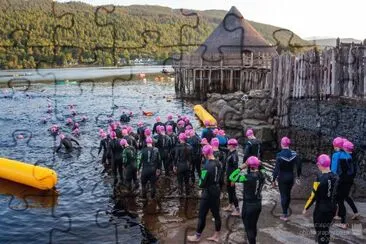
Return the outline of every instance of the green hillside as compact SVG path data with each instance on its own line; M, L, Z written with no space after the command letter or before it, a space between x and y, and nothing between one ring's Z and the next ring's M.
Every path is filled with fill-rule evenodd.
M219 10L195 11L172 9L167 7L146 5L116 6L113 12L113 7L99 8L80 2L58 3L53 4L51 0L38 0L34 1L18 0L0 0L0 69L27 68L44 67L57 66L70 66L82 63L107 66L126 63L120 60L128 61L137 58L151 58L162 61L166 59L175 53L191 51L197 48L199 44L203 42L222 20L227 11ZM274 44L273 33L278 27L251 22L256 29L270 42ZM277 34L282 48L286 48L290 33L282 32ZM292 42L304 46L308 43L296 36ZM198 13L198 17L189 15L194 12ZM199 25L195 29L198 19Z

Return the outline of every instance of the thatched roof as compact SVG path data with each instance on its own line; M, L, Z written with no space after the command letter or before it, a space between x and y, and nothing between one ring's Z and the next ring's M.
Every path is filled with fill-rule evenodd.
M242 15L234 5L226 15L223 20L220 24L211 34L207 39L195 52L197 54L203 55L207 57L212 54L227 53L240 53L245 50L249 50L253 52L266 52L275 55L277 54L275 48L270 45L254 28Z

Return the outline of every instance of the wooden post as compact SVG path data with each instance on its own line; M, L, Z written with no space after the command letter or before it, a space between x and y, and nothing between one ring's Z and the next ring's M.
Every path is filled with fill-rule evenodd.
M219 93L223 93L224 91L224 72L221 66L220 78L221 80L220 81L220 85L221 89Z
M234 89L233 78L233 70L231 67L230 72L230 86L229 90L231 93Z
M208 80L208 91L211 92L212 90L211 83L212 85L212 76L211 78L212 74L212 70L210 67L209 71Z
M242 70L240 70L240 83L239 87L240 91L244 91L244 88L243 90L244 86L244 71Z

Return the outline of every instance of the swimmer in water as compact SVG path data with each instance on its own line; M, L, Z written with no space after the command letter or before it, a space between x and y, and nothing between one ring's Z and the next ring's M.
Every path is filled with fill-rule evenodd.
M65 134L60 134L60 145L57 147L56 152L58 152L61 148L63 145L65 148L66 152L71 152L73 150L73 146L72 142L75 142L80 148L80 146L79 142L72 138L69 138L64 135Z

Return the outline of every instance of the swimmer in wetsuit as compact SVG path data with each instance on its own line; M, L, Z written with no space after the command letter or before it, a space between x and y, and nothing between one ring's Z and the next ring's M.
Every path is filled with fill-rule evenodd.
M138 189L139 188L139 184L137 178L137 165L136 160L137 156L136 153L136 149L128 144L127 140L123 139L122 139L120 143L123 148L123 155L122 153L124 172L125 170L125 175L126 185L129 191L133 190L132 189L132 180L134 183L134 190Z
M102 139L100 142L99 150L98 151L98 156L103 149L102 160L102 164L105 165L106 165L107 159L107 154L109 143L109 138L108 138L106 133L103 131L100 135ZM109 164L110 164L109 160L108 163Z
M153 133L153 135L157 133L157 127L160 126L164 126L165 129L165 127L164 123L161 122L161 118L159 116L157 117L156 118L156 122L153 126L152 135Z
M240 216L240 212L239 208L238 201L236 194L235 183L230 181L229 178L232 173L238 168L239 158L237 150L238 143L236 139L230 139L228 142L228 146L229 152L226 158L226 171L227 189L229 200L229 205L222 210L227 211L232 211L231 215L234 216Z
M108 153L111 155L112 167L112 171L114 178L114 184L115 186L118 182L118 175L119 173L120 180L120 184L123 185L124 184L123 171L123 160L122 156L123 148L120 143L120 140L116 138L116 133L113 131L111 131L110 136L111 138L108 149Z
M190 242L199 242L203 231L205 227L206 223L206 217L209 210L210 210L214 218L215 224L215 232L213 236L206 239L210 241L219 242L221 226L220 207L220 186L219 188L220 175L219 162L215 158L213 154L213 148L209 145L203 146L202 152L206 160L206 162L201 172L199 183L199 187L202 188L202 194L200 202L197 228L195 234L186 238Z
M344 203L347 197L349 196L351 188L353 184L355 171L356 171L354 163L350 154L345 152L343 149L343 144L347 141L343 138L338 137L333 140L333 145L335 152L332 156L331 167L331 171L339 177L339 182L337 192L338 215L341 219L341 223L335 225L338 227L343 229L347 229L346 218L346 209Z
M56 148L56 152L57 152L62 148L60 147L64 146L66 150L66 152L70 152L74 149L73 148L72 142L74 142L80 147L79 141L78 143L75 139L66 137L64 134L60 134L60 145Z
M283 212L283 216L279 218L284 221L288 221L288 209L290 204L291 198L291 191L294 184L294 178L295 180L294 171L295 166L297 170L297 182L301 174L301 163L296 152L289 149L291 142L288 137L283 137L281 140L281 146L282 150L277 154L276 159L276 163L275 168L273 174L272 186L274 187L276 184L276 180L278 180L278 184L280 192L281 200L281 204Z
M219 150L219 139L217 138L213 138L211 141L211 145L213 149L215 158L220 164L220 169L221 173L220 178L220 191L221 189L222 191L225 180L225 173L224 173L226 168L225 155L225 154L223 151Z
M330 235L329 228L335 214L336 208L336 199L338 179L337 175L331 172L330 168L331 161L328 155L322 154L317 159L317 165L321 173L313 184L313 189L311 195L305 205L303 212L304 216L314 202L316 203L313 215L314 226L316 231L316 239L318 243L322 244L326 244L330 242Z
M161 167L161 163L159 151L156 147L153 147L153 141L151 137L146 137L146 147L143 148L140 153L138 159L139 171L141 170L142 197L142 198L146 200L147 194L147 183L150 182L151 188L151 198L154 199L156 192L156 182L160 173Z
M190 172L190 165L192 161L192 147L187 143L186 142L187 139L185 134L181 133L178 137L179 141L175 148L174 157L175 155L174 162L174 167L173 169L175 173L177 173L179 192L180 195L183 195L183 183L184 183L186 194L186 196L188 196L190 192L189 180Z
M165 134L165 127L163 126L158 126L157 129L158 134L157 139L155 146L159 149L160 157L163 167L164 165L165 176L170 176L170 173L172 166L170 163L169 158L169 151L171 147L171 142L170 137Z
M168 119L166 123L165 122L165 127L170 126L168 125L172 126L173 132L176 133L176 129L177 125L173 119L173 116L172 115L168 115L167 119Z
M257 139L256 138L252 129L248 129L245 134L248 139L245 144L243 149L244 153L243 160L243 164L245 163L247 159L251 156L255 156L260 159L261 157L261 142Z
M188 140L187 139L187 143L191 145L192 149L192 153L191 172L191 178L193 185L195 182L195 171L197 171L198 177L199 178L201 174L201 146L200 144L201 140L199 136L195 133L194 129L191 129L190 132L190 136Z
M250 169L249 173L242 175L240 174L241 168L237 169L230 175L229 180L232 182L238 182L244 184L243 189L243 195L242 218L243 222L247 236L248 242L250 244L256 244L257 228L257 224L262 207L262 203L261 202L262 198L261 193L265 182L265 178L263 174L259 169L260 162L257 157L252 156L247 159L246 163Z

